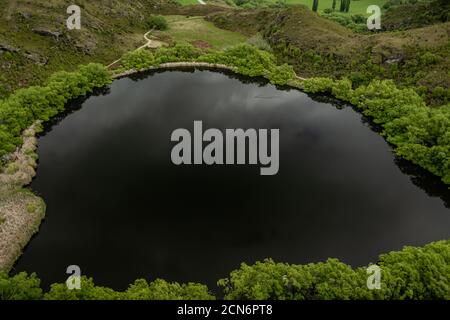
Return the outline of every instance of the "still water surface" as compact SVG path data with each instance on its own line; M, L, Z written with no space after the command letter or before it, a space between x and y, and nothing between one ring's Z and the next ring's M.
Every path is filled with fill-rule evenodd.
M242 262L251 263L269 257L281 262L302 263L321 261L333 256L356 267L376 261L378 254L399 249L405 245L419 245L450 237L449 191L435 179L409 163L395 159L390 147L352 107L339 107L322 97L312 98L296 90L280 90L271 85L210 71L172 71L114 81L108 93L91 97L75 106L76 110L54 124L39 140L39 162L38 173L31 186L47 203L47 215L38 235L34 237L15 267L15 271L36 271L46 287L49 283L66 281L66 267L73 264L81 266L82 273L93 277L96 283L122 290L137 278L160 278L182 282L193 281L208 284L213 290L217 280L226 276ZM259 166L174 166L170 159L172 131L178 128L192 129L194 120L202 120L204 128L280 128L280 170L276 176L259 176Z

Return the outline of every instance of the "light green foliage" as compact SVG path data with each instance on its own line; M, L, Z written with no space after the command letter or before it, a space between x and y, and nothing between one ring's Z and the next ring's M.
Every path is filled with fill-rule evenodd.
M187 43L178 43L172 47L162 47L158 49L155 53L155 63L158 64L169 62L173 62L194 61L202 54L201 50Z
M315 78L310 78L304 81L303 83L303 87L306 92L311 93L331 93L332 86L333 84L333 80L329 78L325 78L317 77Z
M269 299L284 300L322 300L401 299L450 299L450 240L443 240L420 247L406 247L401 251L381 255L377 264L381 269L381 290L371 290L367 288L367 275L366 266L354 269L336 259L329 259L325 262L297 265L277 263L270 259L250 265L243 263L240 268L231 272L229 278L219 280L218 284L224 290L224 298L229 300L244 299L265 300ZM11 277L4 273L0 273L0 300L33 299L60 300L210 300L216 298L209 293L207 286L195 283L180 284L158 279L150 283L143 279L136 280L126 291L118 292L106 287L96 286L91 278L81 276L81 290L69 290L65 283L53 284L49 292L44 295L39 287L40 281L35 274L28 276L25 272Z
M212 300L215 298L208 291L207 286L201 284L191 283L186 284L170 283L162 279L158 279L150 283L143 279L138 279L128 288L123 297L128 300Z
M77 72L59 72L50 77L46 85L42 87L36 86L18 90L6 99L0 102L0 156L4 155L11 152L22 142L20 136L21 132L32 124L37 120L41 120L46 121L60 112L64 110L66 103L71 99L82 96L92 92L96 88L102 87L112 82L111 76L104 66L97 64L90 64L85 66L81 66Z
M81 276L81 286L80 290L69 290L65 283L59 284L53 284L49 292L45 294L44 299L49 300L210 300L215 298L208 292L208 288L204 285L194 283L182 284L165 282L165 280L158 279L150 283L143 279L139 279L129 286L127 290L123 292L118 292L106 287L96 286L92 280L94 279Z
M142 50L138 50L126 53L121 59L121 63L124 69L127 70L135 69L138 70L150 67L151 66L155 63L154 58L154 57L150 51L143 49Z
M34 273L28 276L24 271L14 276L10 277L5 273L0 272L0 300L38 300L42 298L42 290L40 287L40 281Z
M290 65L286 65L278 66L274 55L266 51L260 50L253 46L246 44L242 44L225 50L221 52L206 54L198 58L199 61L214 63L218 63L236 67L238 73L249 76L255 77L259 76L267 78L274 84L284 85L290 80L295 79L295 73Z
M252 266L242 264L241 268L232 272L229 279L223 279L219 281L219 285L224 288L225 296L226 299L249 299L264 300L268 299L285 300L305 300L358 299L356 288L360 282L355 272L347 265L335 259L330 259L324 263L320 263L304 265L292 265L281 263L276 263L269 259L262 262L258 262Z
M44 295L44 300L117 300L120 298L120 294L109 288L99 286L95 286L92 278L87 278L86 276L82 276L80 280L81 280L81 287L78 291L77 289L71 290L68 289L66 283L62 283L52 284L49 292Z
M274 55L268 52L247 44L243 44L232 47L222 51L209 51L206 54L199 49L187 43L181 43L171 47L162 47L157 49L153 55L149 52L144 50L132 52L125 55L122 59L122 67L118 70L122 71L132 69L142 69L146 67L155 66L169 62L196 62L194 61L222 64L236 68L238 73L245 75L254 77L259 76L267 78L271 83L279 85L285 85L291 80L295 78L295 73L293 69L290 65L285 64L278 66Z
M317 263L305 265L292 265L281 263L276 263L271 260L266 260L250 266L242 264L240 269L231 272L230 277L219 281L219 285L224 288L225 299L286 299L290 300L349 299L450 299L450 240L433 242L423 247L406 247L401 251L388 253L380 256L379 265L381 269L381 290L368 290L367 285L367 279L368 275L365 266L354 270L349 266L342 263L335 259L330 259L324 263Z
M272 67L270 71L266 76L270 81L272 84L281 85L285 85L291 80L295 78L296 74L291 65L285 64L281 65Z
M431 243L423 247L406 247L401 251L381 255L379 264L383 271L384 277L383 281L389 284L381 288L381 293L385 299L416 299L420 300L441 299L450 300L450 240Z

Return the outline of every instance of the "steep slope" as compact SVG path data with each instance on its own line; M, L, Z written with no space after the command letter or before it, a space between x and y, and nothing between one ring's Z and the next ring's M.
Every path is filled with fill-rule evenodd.
M28 0L0 0L0 97L10 91L20 87L41 83L50 74L57 70L72 70L79 64L89 62L99 62L106 63L114 60L124 52L142 43L142 35L147 29L146 22L151 13L156 13L162 10L177 10L180 6L171 0L139 0L130 2L125 0L78 1L81 11L81 30L67 30L66 21L70 14L66 12L69 5L74 3L69 0L52 0L48 1Z
M248 35L262 34L279 58L294 65L299 74L307 77L316 76L333 76L337 78L348 77L357 85L365 83L374 78L387 78L396 80L398 84L415 87L420 93L426 94L429 104L442 104L450 101L450 77L448 73L450 69L450 23L442 23L426 27L398 32L381 32L370 35L355 33L332 21L323 18L302 5L290 8L274 10L266 9L243 10L234 12L210 14L207 18L219 27L232 30L240 30Z

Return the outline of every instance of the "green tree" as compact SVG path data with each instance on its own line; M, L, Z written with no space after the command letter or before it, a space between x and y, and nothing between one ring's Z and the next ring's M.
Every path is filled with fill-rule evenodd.
M35 273L28 276L24 271L10 278L5 272L0 272L0 300L38 300L42 298L43 294L42 290L40 287L40 281L37 277Z
M313 0L313 2L312 11L317 12L319 3L319 0Z

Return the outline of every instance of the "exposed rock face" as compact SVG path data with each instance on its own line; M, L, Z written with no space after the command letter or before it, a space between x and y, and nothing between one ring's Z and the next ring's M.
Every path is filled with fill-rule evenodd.
M47 64L48 63L48 59L39 55L40 54L32 53L27 53L23 55L28 59L34 62L35 64L40 65L42 66Z
M31 13L27 12L19 12L18 14L21 18L25 20L29 20L31 17L32 16Z
M35 28L31 30L33 31L33 32L42 36L46 36L55 38L58 41L62 33L58 31L53 31L43 28Z
M18 48L13 47L6 44L0 43L0 52L3 51L16 53L20 51L20 49Z
M402 62L404 60L404 56L401 54L397 55L387 57L383 57L383 63L386 64L390 64Z
M89 41L81 42L76 42L75 44L75 48L80 51L84 53L89 55L93 53L97 46L96 42L93 40L87 40Z

